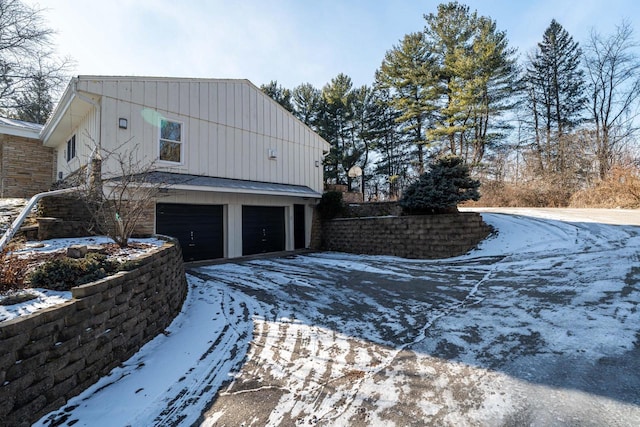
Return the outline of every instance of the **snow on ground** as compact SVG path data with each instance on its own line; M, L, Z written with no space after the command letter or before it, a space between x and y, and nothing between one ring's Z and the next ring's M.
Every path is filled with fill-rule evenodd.
M8 292L4 296L9 295L15 298L16 297L28 294L29 300L10 305L0 305L0 322L6 321L17 317L31 314L43 309L59 304L71 299L71 291L55 291L47 289L37 288L30 288L24 290ZM0 293L0 300L3 296Z
M108 426L270 425L640 425L640 227L612 225L586 221L567 222L522 215L483 214L484 219L499 231L466 256L439 260L409 260L391 257L323 253L193 268L189 277L190 290L182 311L165 333L147 344L134 357L59 410L42 418L36 425Z
M14 297L27 294L35 297L30 300L10 305L0 305L0 322L9 320L19 316L27 315L42 309L54 306L71 299L71 291L54 291L40 288L34 289L29 288L0 294L0 300L7 296ZM104 236L96 236L92 237L57 239L27 242L24 248L13 252L20 257L26 257L35 253L47 253L63 250L72 245L85 245L89 246L113 243L111 239ZM113 254L114 258L121 262L139 257L148 252L146 248L127 247L122 249L117 253ZM129 241L133 243L141 243L157 247L165 242L156 238L136 238Z

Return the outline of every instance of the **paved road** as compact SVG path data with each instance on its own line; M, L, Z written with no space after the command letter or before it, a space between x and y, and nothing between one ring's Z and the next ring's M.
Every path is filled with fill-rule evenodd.
M514 215L524 215L539 218L545 218L575 222L594 222L604 224L627 225L636 225L640 226L640 209L604 209L582 208L462 208L461 211L471 211L493 213L502 213Z

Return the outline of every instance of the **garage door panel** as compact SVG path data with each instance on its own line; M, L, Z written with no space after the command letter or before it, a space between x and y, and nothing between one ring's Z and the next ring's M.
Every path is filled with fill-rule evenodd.
M156 207L156 232L174 237L180 242L185 261L191 261L220 258L224 256L223 205L199 205L158 203Z
M243 255L248 255L281 251L285 250L285 207L257 206L243 206L242 213L242 239Z

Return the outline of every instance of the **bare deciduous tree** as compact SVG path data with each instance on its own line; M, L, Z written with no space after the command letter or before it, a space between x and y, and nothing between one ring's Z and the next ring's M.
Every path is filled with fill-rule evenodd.
M83 189L80 196L87 206L92 217L92 225L95 231L111 238L121 247L127 247L129 240L154 204L161 188L166 187L162 182L152 181L152 173L155 169L155 162L143 163L137 157L137 149L133 149L123 152L118 150L110 151L96 148L91 158L86 177L83 181ZM115 165L115 170L111 171L108 178L102 179L102 161L110 158L110 165Z
M46 87L47 91L58 92L65 80L65 74L71 62L70 59L58 59L53 54L54 48L51 42L51 37L54 31L47 27L42 15L44 10L26 5L21 0L0 0L0 109L4 114L13 115L23 107L33 107L34 97L33 93Z
M617 155L636 130L634 122L638 115L638 106L640 99L640 58L633 52L638 45L633 38L633 31L629 21L623 21L612 35L605 37L593 30L585 50L585 62L589 81L590 111L595 127L595 150L601 179L605 179L616 160Z

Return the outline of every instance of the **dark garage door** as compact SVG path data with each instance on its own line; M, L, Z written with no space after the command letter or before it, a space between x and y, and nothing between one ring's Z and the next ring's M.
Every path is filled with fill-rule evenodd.
M176 237L180 243L185 261L193 261L220 258L224 257L223 235L223 205L166 204L159 203L156 206L156 233Z
M271 252L282 251L285 249L285 207L243 206L242 215L242 237L243 255L247 255Z
M306 230L305 223L305 205L294 204L294 249L301 249L305 248L305 234Z

